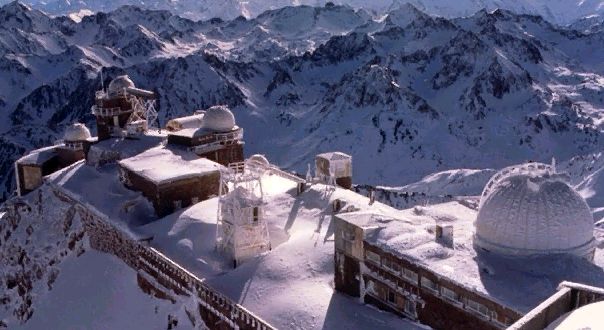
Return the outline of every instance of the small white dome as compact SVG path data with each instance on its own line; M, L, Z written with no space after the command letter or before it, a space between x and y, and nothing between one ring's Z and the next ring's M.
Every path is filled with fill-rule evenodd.
M595 316L604 314L604 302L597 302L595 303L589 304L573 311L565 314L548 326L545 330L566 330L589 329L604 329L604 319Z
M594 248L594 223L591 211L585 201L567 182L567 176L555 173L555 169L545 164L527 164L507 168L497 173L486 186L481 198L480 207L475 225L476 229L474 240L476 246L501 254L523 256L544 254L567 253L585 257L592 255Z
M232 131L235 127L235 119L233 113L225 106L213 106L206 111L203 118L202 127L200 128L207 130L215 132L227 132Z
M80 123L74 123L66 128L64 134L64 138L63 136L64 141L74 142L79 141L84 141L92 137L89 130L84 124Z
M128 75L123 75L117 77L111 81L108 87L108 92L110 96L115 95L122 91L126 88L135 87L135 86L134 82L130 79Z
M270 163L267 158L263 155L259 154L254 154L256 155L252 155L248 160L249 161L257 163L263 166L269 166L270 164Z

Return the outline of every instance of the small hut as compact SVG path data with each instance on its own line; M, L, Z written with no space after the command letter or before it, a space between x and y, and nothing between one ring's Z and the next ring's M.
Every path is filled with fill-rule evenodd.
M331 177L335 178L335 183L343 188L350 189L352 186L352 156L339 152L328 152L328 153L317 154L315 161L316 169L316 176L324 182L328 182Z

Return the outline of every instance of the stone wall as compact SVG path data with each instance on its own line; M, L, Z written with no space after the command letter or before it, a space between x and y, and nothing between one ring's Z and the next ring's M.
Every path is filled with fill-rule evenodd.
M72 199L58 188L54 188L56 194L65 200L70 199L80 215L89 238L91 247L99 251L115 255L139 273L147 274L165 289L178 296L197 297L200 315L209 329L218 329L269 330L274 328L260 318L227 297L209 287L203 280L198 278L154 248L147 246L131 237L127 233L113 225L109 220L95 210Z

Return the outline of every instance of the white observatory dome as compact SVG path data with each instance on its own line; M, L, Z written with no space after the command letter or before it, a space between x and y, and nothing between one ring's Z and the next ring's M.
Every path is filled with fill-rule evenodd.
M263 155L259 154L254 154L256 155L252 155L248 160L259 164L263 166L267 167L271 164L270 163L267 158Z
M108 87L108 92L110 96L115 95L122 91L126 88L131 88L135 87L135 86L134 82L130 79L128 75L122 75L117 77L111 81Z
M560 317L548 326L545 330L566 330L589 329L604 329L604 319L595 316L604 314L604 301L600 302L592 303L565 314Z
M532 163L523 165L509 167L495 174L485 188L481 197L480 207L475 224L476 230L474 240L476 246L499 254L522 256L563 253L568 253L591 259L594 249L594 222L590 209L583 198L568 184L566 175L556 173L553 167L545 164Z
M89 130L84 124L80 123L74 123L66 128L64 133L63 140L66 141L73 142L80 141L84 141L92 137Z
M200 128L207 130L215 132L227 132L232 131L235 127L235 119L233 113L225 106L213 106L206 111L203 118L202 127Z

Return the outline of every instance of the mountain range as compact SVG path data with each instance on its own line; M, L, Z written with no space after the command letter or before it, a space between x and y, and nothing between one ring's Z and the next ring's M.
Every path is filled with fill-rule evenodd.
M462 0L455 1L441 0L325 0L227 0L220 1L202 0L153 0L149 1L133 0L114 0L110 1L96 0L82 0L78 1L60 0L26 0L27 4L53 15L69 15L78 21L82 16L101 11L108 12L116 9L124 5L132 5L146 9L163 10L168 10L177 15L195 20L205 20L218 17L227 20L242 16L246 18L253 18L268 10L298 5L323 6L329 3L349 6L356 9L364 9L375 15L385 15L388 11L398 8L407 4L411 4L429 14L450 18L470 16L483 9L490 11L498 9L506 9L517 13L539 15L556 24L565 25L584 18L593 19L594 16L600 16L604 11L603 1L599 0ZM0 5L12 1L10 0L0 0Z
M462 168L497 168L529 160L550 162L552 157L562 160L592 156L602 150L604 34L598 21L577 28L555 25L542 17L502 10L482 10L462 19L432 16L412 5L400 5L377 18L365 10L339 5L285 7L260 13L257 17L195 21L164 11L125 6L108 13L98 12L77 22L67 17L54 17L16 1L0 8L0 115L0 169L4 199L14 190L13 161L30 149L47 145L61 138L64 126L79 120L95 130L90 109L95 91L101 87L101 69L105 85L116 75L129 74L139 87L157 91L161 122L218 104L230 105L246 135L246 154L262 153L282 167L304 173L317 152L337 149L354 155L354 182L403 186L434 172Z

